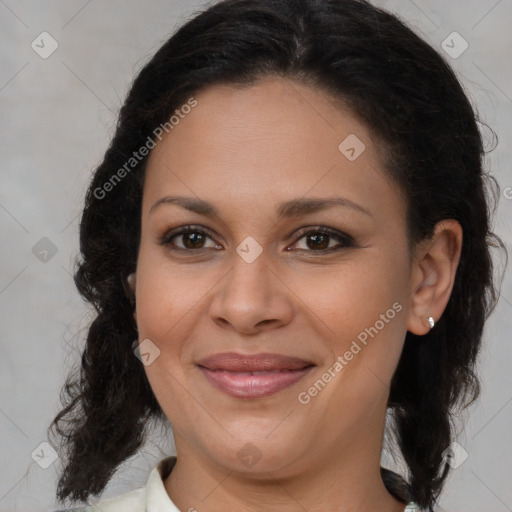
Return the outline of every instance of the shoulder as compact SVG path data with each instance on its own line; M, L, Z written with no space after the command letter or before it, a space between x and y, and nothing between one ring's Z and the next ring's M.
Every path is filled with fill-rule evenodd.
M176 461L176 456L169 456L159 461L150 473L145 487L141 487L121 495L108 499L100 500L97 504L83 506L64 510L57 510L53 512L145 512L149 509L156 510L167 510L170 512L179 512L179 510L174 504L168 495L164 485L164 480L172 470Z
M75 508L53 511L56 512L96 512L100 510L103 512L146 512L146 495L145 488L139 488L122 495L108 499L103 500L93 505L86 506Z

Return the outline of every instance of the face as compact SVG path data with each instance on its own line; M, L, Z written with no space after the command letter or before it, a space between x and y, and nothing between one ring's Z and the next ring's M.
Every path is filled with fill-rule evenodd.
M152 361L144 367L153 391L173 427L178 455L185 451L236 471L271 471L292 472L333 459L336 455L379 445L390 381L397 364L406 332L407 301L410 290L410 264L407 247L404 199L383 168L381 148L368 129L350 111L334 105L327 96L306 86L277 77L246 88L214 86L195 96L197 104L156 146L149 157L143 195L141 237L136 276L136 316L140 342L146 343ZM300 360L293 370L290 360L271 359L251 361L260 367L247 367L248 358L221 358L214 369L198 366L208 357L230 352L240 355L276 354ZM260 459L253 470L247 462L247 455ZM173 200L170 196L187 198L188 202Z

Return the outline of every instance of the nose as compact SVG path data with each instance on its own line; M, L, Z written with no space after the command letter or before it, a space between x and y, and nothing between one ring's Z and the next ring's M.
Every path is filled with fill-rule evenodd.
M244 253L234 254L232 266L216 288L216 292L210 307L210 315L213 321L224 328L230 328L245 334L253 334L266 330L284 326L290 322L294 314L293 293L279 272L272 263L263 250L255 259L245 257Z

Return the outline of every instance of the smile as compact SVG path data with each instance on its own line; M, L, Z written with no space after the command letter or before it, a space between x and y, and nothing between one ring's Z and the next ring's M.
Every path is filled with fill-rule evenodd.
M301 369L292 370L255 371L245 372L218 370L213 370L199 366L200 370L213 387L231 396L242 398L254 398L268 396L288 387L298 382L313 369L314 364Z

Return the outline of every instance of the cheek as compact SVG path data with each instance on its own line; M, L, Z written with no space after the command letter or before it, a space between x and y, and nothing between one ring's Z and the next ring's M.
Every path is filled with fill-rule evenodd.
M154 373L155 368L164 360L170 363L179 357L179 341L185 334L183 330L186 326L181 320L185 317L187 312L190 308L190 304L187 298L187 289L182 287L177 279L166 269L162 260L156 257L155 251L141 245L137 267L136 306L136 316L140 342L149 339L160 351L158 359L146 369L149 378Z
M187 346L193 338L194 330L197 326L198 305L207 290L204 278L193 281L180 270L178 266L170 266L169 262L157 257L150 258L141 250L137 270L137 287L136 308L140 342L149 339L158 349L158 355L151 364L144 366L148 380L157 400L172 424L181 425L184 410L188 411L186 417L194 419L197 414L190 399L190 383L187 379L187 368L183 363L184 356L187 352Z
M194 265L172 262L166 253L164 248L151 241L148 236L143 236L137 266L136 310L140 334L150 338L163 341L171 337L176 337L174 332L182 330L188 321L188 317L194 317L194 307L198 305L209 288L208 281L208 272L197 268L201 265Z
M318 398L311 399L316 410L346 422L348 426L356 418L366 418L375 407L380 407L389 391L389 385L399 359L405 334L405 308L402 299L399 269L388 263L380 258L380 266L354 265L338 273L338 277L322 281L322 290L309 295L311 305L315 304L315 314L320 320L315 323L320 329L330 356L326 359L324 367L302 390L310 396L315 397L318 389ZM350 418L340 419L340 411L351 411ZM328 381L325 386L317 380ZM336 429L330 435L337 436Z
M140 284L137 289L137 320L140 337L151 339L160 349L169 352L174 352L180 347L180 341L188 336L195 322L195 312L201 299L204 295L206 289L200 289L199 282L192 282L165 271L160 272L154 271L150 274L144 274Z
M327 337L352 336L364 328L374 324L402 296L406 281L405 266L400 262L386 256L383 252L376 249L363 249L360 254L352 259L329 270L321 269L293 277L293 289L310 310L316 314L323 325Z
M307 298L306 302L320 321L316 321L317 331L327 344L331 360L326 362L328 367L336 361L339 355L344 358L342 371L336 373L342 377L334 380L345 383L340 387L353 391L352 386L365 386L370 396L375 392L374 387L390 381L400 355L406 330L406 308L404 302L404 292L407 288L407 260L392 252L390 258L385 251L371 249L345 266L341 265L329 275L300 281L301 287L296 294Z

